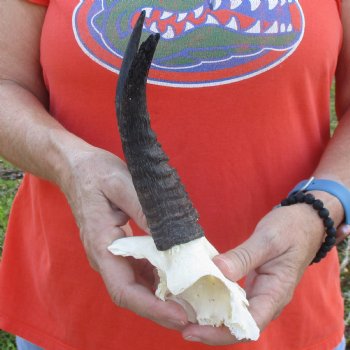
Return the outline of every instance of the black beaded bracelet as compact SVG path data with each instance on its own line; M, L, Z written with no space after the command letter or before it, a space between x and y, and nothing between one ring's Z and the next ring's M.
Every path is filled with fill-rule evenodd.
M317 253L315 257L310 264L316 263L326 256L329 251L335 246L336 240L336 229L334 226L334 221L330 218L328 210L324 206L323 202L320 200L315 198L312 194L308 193L300 192L295 193L297 194L293 194L281 201L281 206L287 206L299 203L305 203L311 205L317 211L319 216L323 221L325 229L326 235L325 239Z

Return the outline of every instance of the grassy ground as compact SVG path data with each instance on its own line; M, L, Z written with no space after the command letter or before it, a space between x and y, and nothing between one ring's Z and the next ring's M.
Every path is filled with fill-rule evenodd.
M11 166L12 165L0 159L0 256L1 256L3 244L4 234L11 204L15 193L20 181L22 174ZM345 304L345 313L347 346L350 350L350 270L348 265L350 246L350 242L345 242L338 248L342 265L341 281ZM0 330L0 350L15 350L16 348L13 336ZM332 89L331 98L331 116L332 114L331 125L333 131L337 123L335 118L334 97L334 89Z
M11 205L12 202L21 178L22 174L15 169L8 163L0 159L0 255L1 257L3 246L4 234ZM0 330L0 350L15 350L16 348L13 336L4 332Z

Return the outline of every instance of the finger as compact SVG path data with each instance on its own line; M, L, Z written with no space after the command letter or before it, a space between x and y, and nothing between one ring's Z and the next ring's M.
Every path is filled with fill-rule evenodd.
M101 194L100 194L88 199L87 204L81 209L77 216L78 225L81 232L84 236L87 232L89 237L97 234L101 235L103 231L103 235L108 239L111 239L112 237L119 238L118 234L113 233L108 231L115 226L123 226L127 224L130 217L122 211L110 205L111 203ZM107 242L110 243L111 241Z
M336 245L340 243L348 237L349 237L350 233L350 225L346 224L342 224L342 225L338 227L336 235Z
M88 229L83 230L81 233L81 240L87 255L88 260L91 266L95 271L100 272L101 268L100 265L105 259L110 257L110 253L107 248L112 242L122 237L126 237L126 233L121 227L115 226L108 226L101 228L97 228L90 225Z
M265 329L267 325L279 315L283 307L276 307L276 303L270 295L266 294L260 294L253 297L249 300L250 305L249 310L256 323L261 331Z
M122 229L126 232L130 233L131 228L130 227L128 224L129 219L130 219L128 215L122 211L118 209L119 210L115 210L113 214L112 214L118 226L122 227Z
M133 236L133 232L131 227L128 221L124 226L121 226L121 228L125 233L126 236L129 237Z
M115 183L108 183L108 187L103 189L104 195L115 205L122 211L135 221L138 226L144 231L149 233L149 229L148 227L146 218L144 214L135 189L130 175L129 173L124 173L114 179Z
M288 262L288 256L284 255L268 263L249 274L246 280L246 290L249 303L249 311L256 322L260 330L262 330L274 319L280 314L283 309L292 299L295 287L299 277L297 271L293 268L291 268Z
M100 273L111 297L115 304L120 307L126 308L141 316L149 319L165 327L173 329L181 329L187 324L187 316L183 308L179 305L171 301L161 301L148 289L144 286L136 283L134 273L129 264L126 258L111 255L105 257L102 263L100 263Z
M135 282L144 286L148 289L154 294L157 289L159 283L155 284L156 279L154 275L158 273L154 271L157 269L146 259L135 259L132 257L126 257L130 265L135 272Z
M186 327L182 333L183 338L188 341L196 342L200 342L212 346L227 345L239 342L230 332L228 328L223 326L221 327L206 326L202 326L194 324L191 324Z
M224 274L228 278L233 281L237 281L259 266L260 266L274 255L279 254L272 243L272 239L266 239L264 234L253 234L248 240L234 249L222 254L216 256L213 260L214 262Z

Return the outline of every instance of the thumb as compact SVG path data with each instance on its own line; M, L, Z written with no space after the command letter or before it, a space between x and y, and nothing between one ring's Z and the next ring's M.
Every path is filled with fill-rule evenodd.
M271 246L266 239L265 239L259 234L253 234L249 239L237 247L222 254L217 255L213 259L214 263L216 264L226 277L233 281L236 281L247 275L247 274L260 266L269 259L272 250Z
M119 209L123 212L130 218L145 232L150 233L146 218L144 214L137 194L132 181L130 174L128 174L118 179L119 181L115 179L116 183L105 187L103 190L104 195L113 203L115 207Z
M150 234L150 230L148 226L147 221L135 190L132 188L130 188L129 197L127 200L123 201L121 205L120 204L120 209L124 211L130 218L134 220L137 225L144 231Z

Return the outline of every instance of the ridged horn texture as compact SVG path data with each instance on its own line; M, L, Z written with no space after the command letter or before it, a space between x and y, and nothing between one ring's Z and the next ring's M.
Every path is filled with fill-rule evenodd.
M137 193L157 249L164 251L176 245L183 244L204 236L203 230L198 223L198 214L187 194L175 169L168 164L169 159L158 142L156 136L150 125L150 120L146 100L146 85L148 73L159 38L158 34L152 35L138 48L140 40L144 18L144 12L142 12L132 34L124 57L118 84L116 98L116 106L119 131L126 160Z

